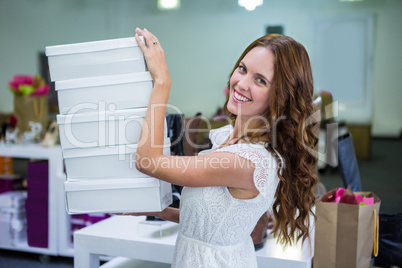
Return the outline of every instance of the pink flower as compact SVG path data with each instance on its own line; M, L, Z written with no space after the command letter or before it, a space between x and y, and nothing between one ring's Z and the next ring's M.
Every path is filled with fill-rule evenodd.
M45 86L40 87L34 92L29 95L31 96L46 96L48 94L50 87L49 85L43 85Z
M14 91L19 92L20 92L19 87L21 85L33 85L33 77L28 75L15 75L13 78L13 80L9 82L9 85Z
M38 75L33 76L27 75L15 75L12 81L9 81L9 87L12 92L17 94L19 96L44 96L48 95L48 94L50 87L49 85L46 85L46 83L43 78L42 78Z

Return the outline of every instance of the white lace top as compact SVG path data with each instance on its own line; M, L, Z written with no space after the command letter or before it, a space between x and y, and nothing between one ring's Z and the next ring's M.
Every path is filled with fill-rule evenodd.
M203 267L207 268L224 267L232 268L239 267L257 267L256 258L252 240L250 235L262 214L272 206L278 182L277 171L278 166L274 157L266 150L262 144L237 144L219 148L227 139L233 129L230 125L211 131L210 138L213 144L212 150L201 151L200 155L215 152L229 152L252 161L255 165L254 176L254 182L256 187L260 192L258 196L252 199L243 200L234 198L230 193L227 187L184 187L182 192L180 214L180 230L177 240L172 267L189 268L196 268Z

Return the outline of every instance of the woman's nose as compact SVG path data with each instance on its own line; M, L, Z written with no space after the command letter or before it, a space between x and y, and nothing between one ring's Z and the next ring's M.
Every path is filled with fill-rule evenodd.
M250 86L250 80L248 76L249 75L244 75L246 76L243 76L239 79L238 84L237 82L239 88L242 90L248 91Z

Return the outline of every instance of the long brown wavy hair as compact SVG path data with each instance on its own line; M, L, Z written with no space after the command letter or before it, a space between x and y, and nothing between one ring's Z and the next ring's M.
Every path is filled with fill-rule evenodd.
M309 237L310 227L310 213L314 215L312 208L315 203L315 196L314 187L317 182L317 178L314 172L317 161L317 154L312 153L315 149L318 142L318 138L314 131L315 124L310 124L311 117L314 111L313 104L313 82L311 66L308 54L303 46L290 37L276 34L269 34L258 39L249 45L240 57L230 75L238 68L241 61L249 51L256 47L263 47L271 51L274 56L274 74L271 83L269 103L267 103L267 111L263 116L272 123L267 128L266 124L260 126L264 131L248 133L243 137L251 141L265 141L266 149L273 154L280 166L282 162L276 151L283 157L284 167L278 169L279 182L272 209L275 223L272 232L284 246L291 245L300 239L304 240ZM226 102L225 111L235 122L236 116L228 111Z

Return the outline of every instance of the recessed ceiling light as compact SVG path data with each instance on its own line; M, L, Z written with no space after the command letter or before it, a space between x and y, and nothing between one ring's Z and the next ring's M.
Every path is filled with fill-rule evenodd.
M238 0L238 5L242 7L246 7L244 8L249 11L253 11L257 6L261 6L263 4L263 0Z
M180 0L158 0L157 5L158 9L164 10L165 9L176 9L180 8Z

